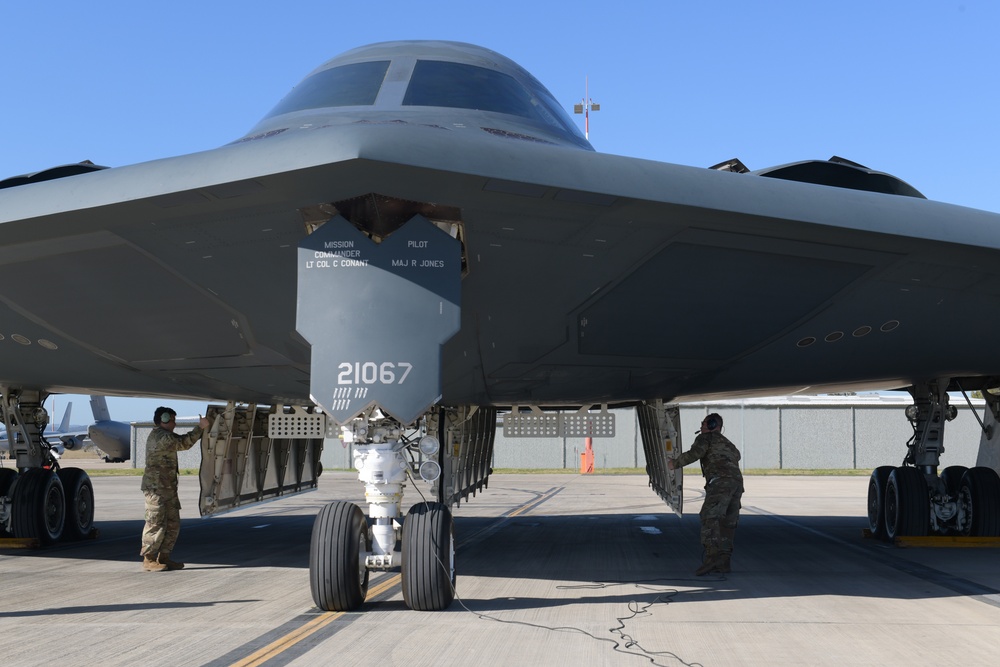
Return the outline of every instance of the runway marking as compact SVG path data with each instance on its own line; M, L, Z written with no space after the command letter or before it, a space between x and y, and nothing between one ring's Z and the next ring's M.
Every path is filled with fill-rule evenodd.
M319 616L239 661L232 663L232 667L258 667L283 652L319 631L347 613L346 612L323 612ZM395 574L379 582L368 590L366 597L366 601L375 597L399 584L401 579L401 575Z
M565 489L565 487L555 487L545 492L533 500L527 502L504 515L508 519L529 512Z
M321 612L319 615L238 661L228 664L232 667L258 667L279 656L301 642L311 637L344 616L348 612ZM565 489L565 487L554 487L498 518L489 526L469 536L457 543L455 547L464 546L493 532L512 518L529 512ZM366 602L401 585L401 574L395 573L370 587L366 596Z
M462 540L457 541L456 548L462 547L491 535L501 528L511 519L529 512L564 490L565 486L560 487L554 487L536 497L509 511L496 518L478 531L465 535Z
M931 535L933 536L898 536L893 541L894 545L900 547L953 547L976 548L995 548L1000 547L1000 537L981 537L947 536Z
M0 538L0 549L38 549L41 545L41 541L37 538Z

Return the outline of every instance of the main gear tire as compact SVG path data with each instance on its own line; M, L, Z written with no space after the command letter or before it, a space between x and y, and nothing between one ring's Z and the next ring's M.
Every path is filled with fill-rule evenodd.
M42 544L48 545L60 541L64 531L66 507L64 490L59 476L51 470L43 468L30 468L21 473L11 490L11 531L16 538L39 539Z
M882 466L873 470L869 483L868 498L868 509L869 529L872 537L883 540L887 538L886 531L885 505L886 495L886 488L889 476L893 470L894 466Z
M886 536L890 540L903 536L925 536L929 533L930 503L926 481L922 473L914 467L897 467L891 472L887 481L885 506Z
M11 468L0 468L0 497L8 496L10 491L18 476L17 471ZM8 537L9 535L4 524L0 524L0 537Z
M962 478L958 495L959 509L959 532L965 536L988 537L1000 536L1000 478L991 467L974 467L967 470Z
M83 469L75 468L61 468L58 473L64 490L66 505L64 535L64 540L79 540L89 537L94 527L95 506L93 484L88 474Z
M940 478L944 486L946 493L953 498L957 497L961 486L962 479L969 468L959 465L947 466L940 474Z

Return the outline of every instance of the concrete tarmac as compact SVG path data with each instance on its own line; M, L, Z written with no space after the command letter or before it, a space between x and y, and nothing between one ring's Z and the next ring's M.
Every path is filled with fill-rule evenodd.
M197 518L197 478L182 477L183 526L174 557L188 563L182 572L142 573L138 553L144 512L138 477L94 477L99 539L36 550L0 550L0 663L8 667L99 664L103 666L358 665L400 666L503 665L982 665L995 664L1000 638L1000 575L996 548L899 548L864 538L867 477L748 477L731 575L696 577L701 477L687 476L685 518L676 518L648 487L645 476L495 475L480 496L456 509L458 597L446 612L413 612L404 607L397 573L373 573L364 610L353 613L320 612L313 604L309 588L308 558L312 519L322 505L336 499L363 502L363 488L352 473L326 472L318 490L208 519ZM408 486L405 507L421 500Z

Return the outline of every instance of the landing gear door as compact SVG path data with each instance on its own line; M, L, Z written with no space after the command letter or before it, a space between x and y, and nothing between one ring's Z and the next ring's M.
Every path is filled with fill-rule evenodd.
M683 514L683 472L681 468L670 470L667 466L667 461L678 458L682 450L680 430L680 414L678 406L665 406L661 400L640 404L636 409L646 460L646 466L650 485L656 492L679 517Z
M682 444L680 428L680 419L679 408L675 406L665 409L664 449L668 459L674 460L682 453ZM678 517L683 516L683 467L677 467L673 470L668 470L668 494L666 501Z
M995 416L1000 409L1000 396L996 395L996 390L986 390L982 392L987 404L984 413L983 429L977 457L976 466L991 467L1000 474L1000 427Z
M310 398L338 423L344 423L374 405L404 424L410 424L441 398L441 346L460 329L461 243L418 214L378 244L341 216L336 216L299 243L296 329L312 345Z

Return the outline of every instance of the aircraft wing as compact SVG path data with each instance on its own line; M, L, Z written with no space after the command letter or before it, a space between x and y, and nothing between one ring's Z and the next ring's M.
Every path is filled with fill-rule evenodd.
M463 242L460 332L444 346L442 392L446 401L478 403L544 403L623 402L645 398L865 384L902 385L909 378L962 370L993 375L974 340L992 329L976 305L996 292L997 215L934 202L644 161L507 138L407 124L353 124L271 136L198 154L0 190L0 277L8 287L0 299L11 334L0 348L0 381L41 385L60 391L232 397L261 403L306 398L310 391L310 347L296 331L297 250L314 210L345 210L360 200L381 220L391 212L459 219ZM928 354L912 354L930 335L936 342ZM395 322L388 312L384 324L406 330L417 322ZM29 269L38 260L50 268L42 275ZM357 292L336 299L372 299ZM340 316L349 324L354 303Z

